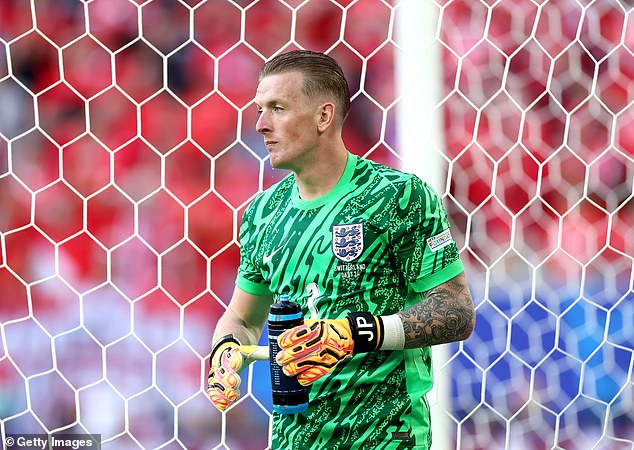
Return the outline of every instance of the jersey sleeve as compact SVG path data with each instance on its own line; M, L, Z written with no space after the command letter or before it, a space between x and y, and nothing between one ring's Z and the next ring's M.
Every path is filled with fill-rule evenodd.
M237 287L250 294L259 295L268 294L270 290L260 271L254 262L257 244L257 238L256 225L254 222L254 210L256 209L251 206L245 211L240 228L239 238L240 242L240 264L237 272L236 283Z
M401 269L405 275L410 288L416 292L423 292L444 283L462 272L464 268L460 259L457 246L451 235L449 222L440 197L434 191L430 186L413 176L405 184L400 193L396 206L392 211L390 219L393 250Z

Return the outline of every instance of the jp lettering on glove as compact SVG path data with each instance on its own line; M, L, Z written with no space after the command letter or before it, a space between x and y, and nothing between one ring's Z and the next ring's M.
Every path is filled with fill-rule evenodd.
M237 400L240 396L239 388L241 381L239 373L252 362L256 360L269 360L268 347L261 347L253 345L242 345L231 335L225 335L214 344L210 357L210 367L208 379L207 393L214 406L220 410L226 410L229 405Z
M300 384L308 385L329 373L342 361L356 354L379 350L391 350L402 349L404 345L404 335L402 323L398 315L378 317L365 312L355 312L342 319L328 319L306 320L304 324L286 331L278 337L278 343L281 351L277 354L277 362L283 366L284 373L288 376L296 376Z

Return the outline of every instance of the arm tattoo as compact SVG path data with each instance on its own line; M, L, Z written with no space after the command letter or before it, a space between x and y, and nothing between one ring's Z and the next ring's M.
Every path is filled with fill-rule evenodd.
M405 348L416 348L463 340L469 337L475 325L475 312L473 303L465 277L463 273L421 295L421 301L409 308L398 313L403 323L405 335Z

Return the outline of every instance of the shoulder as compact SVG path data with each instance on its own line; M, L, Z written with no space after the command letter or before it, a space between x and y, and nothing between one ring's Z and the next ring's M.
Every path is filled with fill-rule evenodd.
M370 161L365 160L361 165L365 167L364 171L374 180L371 184L372 188L367 190L365 194L361 196L366 203L380 204L381 208L377 208L372 218L378 223L386 223L392 226L397 224L404 220L408 222L414 222L422 218L440 217L445 215L443 202L441 196L427 183L415 174Z
M364 176L379 189L394 195L413 191L416 192L433 191L429 185L422 180L415 174L363 158L359 158L357 167L359 176Z

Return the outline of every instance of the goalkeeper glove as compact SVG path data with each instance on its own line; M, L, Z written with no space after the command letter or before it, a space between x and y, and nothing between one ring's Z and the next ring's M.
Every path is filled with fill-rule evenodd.
M239 388L241 381L239 374L241 370L255 360L261 360L269 358L267 347L261 347L253 345L242 345L231 335L226 335L219 339L214 345L210 357L210 368L208 378L207 394L214 406L220 410L224 410L228 408L229 404L234 402L239 398L240 394Z
M306 320L304 324L286 331L277 337L280 350L277 356L277 362L283 366L284 373L288 376L296 376L300 384L305 386L310 384L332 371L337 364L355 354L373 351L379 349L383 340L384 328L382 318L368 313L350 313L345 319L333 319Z

